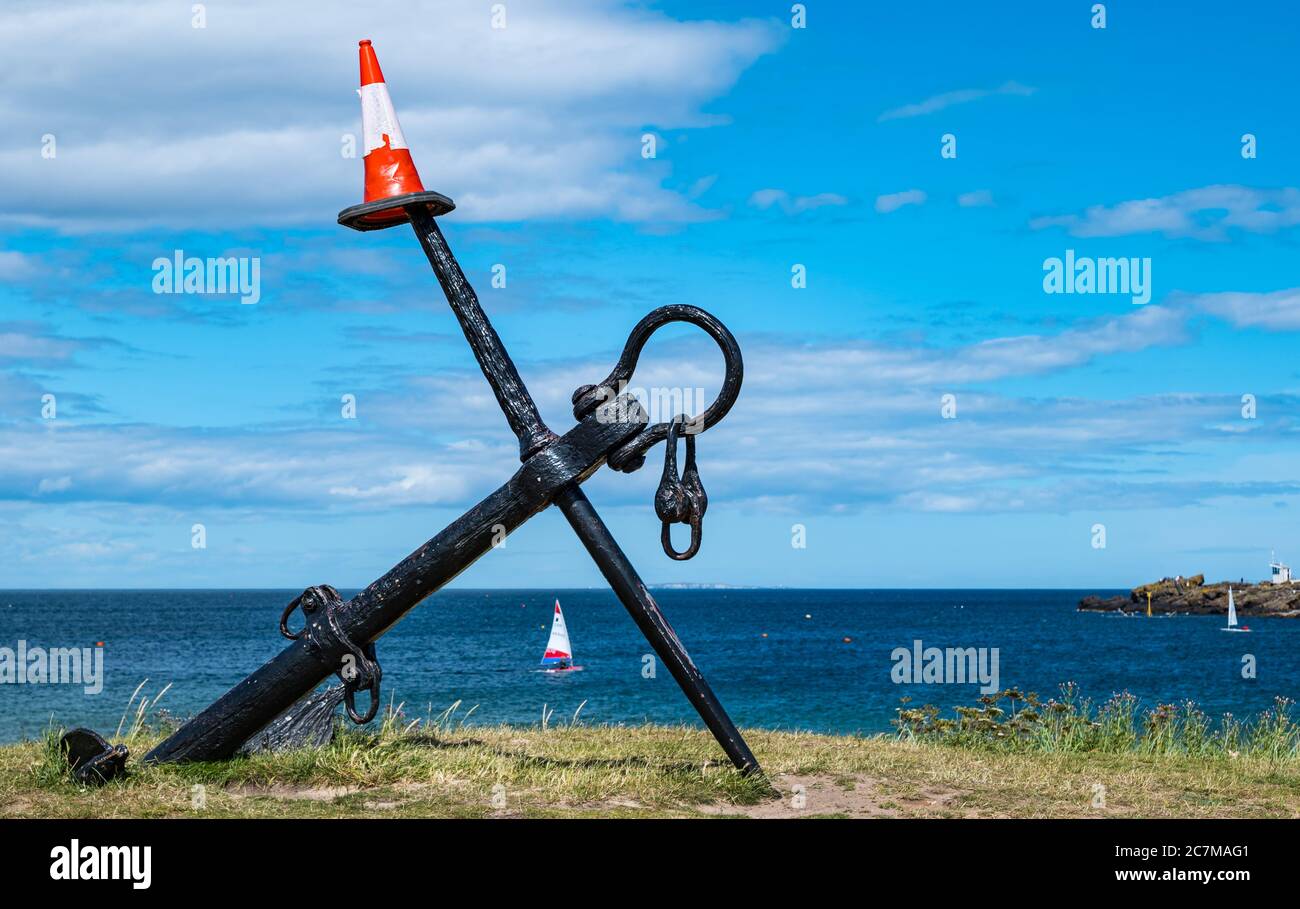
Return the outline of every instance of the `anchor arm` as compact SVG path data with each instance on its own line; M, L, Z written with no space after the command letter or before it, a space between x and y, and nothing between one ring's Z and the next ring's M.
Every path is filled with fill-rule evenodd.
M684 647L636 571L583 491L574 483L561 490L555 501L616 594L735 766L746 775L758 772L760 768L756 758Z

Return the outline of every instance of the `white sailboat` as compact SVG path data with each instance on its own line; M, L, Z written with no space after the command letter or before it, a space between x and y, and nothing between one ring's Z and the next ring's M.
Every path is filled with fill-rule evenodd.
M553 620L549 639L541 663L544 671L552 672L579 671L583 667L575 666L566 623L558 599L555 602Z
M1244 625L1238 626L1235 604L1232 588L1229 586L1228 597L1228 625L1220 630L1224 631L1237 632L1250 632L1249 627Z

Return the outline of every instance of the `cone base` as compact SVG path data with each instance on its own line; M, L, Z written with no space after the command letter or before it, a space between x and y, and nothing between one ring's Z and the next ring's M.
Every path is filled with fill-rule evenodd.
M409 193L364 203L347 208L340 212L337 220L339 224L360 231L377 230L408 222L410 218L403 207L410 205L425 203L435 217L455 210L455 203L449 198L437 192L425 191Z

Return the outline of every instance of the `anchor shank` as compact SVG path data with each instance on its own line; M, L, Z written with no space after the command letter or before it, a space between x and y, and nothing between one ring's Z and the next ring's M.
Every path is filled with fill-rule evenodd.
M520 440L520 461L524 460L555 438L542 419L536 405L454 256L427 205L413 205L406 208L411 224L471 348L501 407L512 430Z
M574 483L557 493L555 501L625 607L735 766L747 775L760 769L757 760L696 666L636 571L583 491Z

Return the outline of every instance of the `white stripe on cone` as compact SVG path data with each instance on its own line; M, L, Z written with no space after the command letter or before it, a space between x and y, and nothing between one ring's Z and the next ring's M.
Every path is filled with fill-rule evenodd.
M385 83L380 82L364 85L357 91L361 98L364 152L363 157L373 150L384 146L384 136L388 135L388 144L392 149L408 148L401 130L399 122Z

